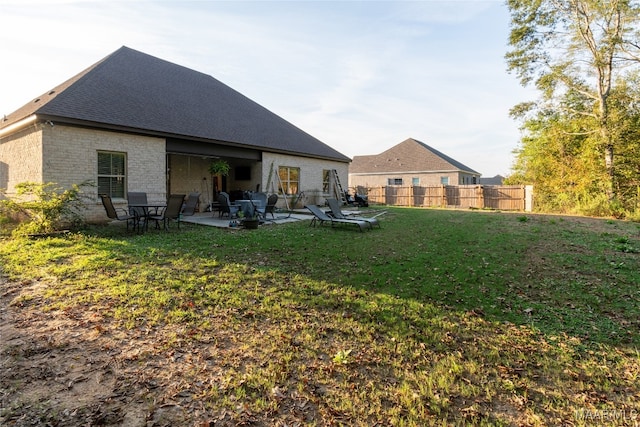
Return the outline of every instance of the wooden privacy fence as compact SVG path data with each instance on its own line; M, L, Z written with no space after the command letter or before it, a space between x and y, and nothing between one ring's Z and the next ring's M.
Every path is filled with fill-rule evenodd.
M450 186L441 185L424 187L418 186L403 187L399 186L389 186L366 188L358 188L356 192L367 194L369 202L394 206L435 207L446 207L509 210L531 211L532 205L532 186L494 186L472 185Z

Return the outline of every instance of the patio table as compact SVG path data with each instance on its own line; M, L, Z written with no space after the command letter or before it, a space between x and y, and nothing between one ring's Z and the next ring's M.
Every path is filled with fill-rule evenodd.
M131 212L136 216L136 223L142 219L144 221L143 228L145 231L148 227L148 221L151 214L156 214L162 209L166 208L166 204L162 203L147 203L145 204L133 203L128 204L129 210ZM153 210L153 212L150 211Z
M255 207L262 208L262 200L252 199L250 200L246 199L243 199L233 202L240 206L240 211L244 212L243 213L245 218L250 218L254 216Z

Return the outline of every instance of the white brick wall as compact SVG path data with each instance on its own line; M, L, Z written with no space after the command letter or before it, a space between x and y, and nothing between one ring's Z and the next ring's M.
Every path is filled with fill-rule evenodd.
M87 181L97 182L97 151L109 151L127 153L127 191L142 191L147 193L150 202L165 201L167 196L166 180L167 166L164 138L158 138L60 125L34 124L12 136L0 139L0 187L12 190L15 184L26 181L45 182L54 182L63 187L67 187ZM344 163L281 154L263 153L263 162L239 162L252 165L251 181L234 182L233 171L228 178L228 189L254 189L259 182L261 191L278 191L276 177L279 166L299 167L301 172L299 189L307 195L306 203L323 204L325 198L333 195L322 194L323 169L336 169L345 190L347 189L348 164ZM208 191L212 191L210 176L207 170L210 160L199 156L183 156L173 155L171 169L171 193L203 192L203 177L207 178ZM102 221L107 219L104 209L97 195L97 187L85 188L86 195L90 198L85 216L88 221ZM271 188L266 188L271 163L275 166ZM114 200L117 208L126 206L126 200ZM278 205L285 206L282 199ZM202 203L207 200L203 194ZM232 167L236 164L230 159Z
M276 175L280 166L296 167L300 167L300 191L303 191L307 197L306 203L323 205L326 197L335 197L335 194L323 194L322 190L323 180L323 170L328 169L336 169L343 188L347 191L348 173L348 163L338 162L280 154L264 153L263 156L262 181L266 187L270 169L272 162L274 166L272 181L272 186L275 191L279 190ZM272 188L264 188L265 191L271 192Z
M65 186L89 180L97 183L97 151L109 151L126 153L127 163L127 191L143 191L147 193L150 202L166 202L165 139L57 125L44 131L44 181L56 182ZM103 206L97 196L97 187L89 189L94 202L88 206L90 208L86 216L88 220L101 220L106 218ZM116 199L115 203L126 203Z
M28 181L33 182L42 182L42 126L33 124L11 136L0 139L0 188L6 189L9 195L13 194L15 185L19 183Z
M0 141L0 162L7 171L5 179L0 171L0 179L4 179L6 183L0 182L10 193L16 184L24 181L53 182L64 188L87 181L97 182L97 152L100 150L126 153L128 191L147 191L150 201L166 201L165 146L165 139L88 129L59 125L35 124L9 138L5 138ZM85 188L85 192L89 199L85 216L90 221L106 220L105 210L97 196L97 187ZM125 201L115 201L121 205Z

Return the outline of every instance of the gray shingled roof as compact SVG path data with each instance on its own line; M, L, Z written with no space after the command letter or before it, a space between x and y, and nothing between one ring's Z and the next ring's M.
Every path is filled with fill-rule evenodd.
M410 138L377 155L356 156L355 155L349 168L349 173L391 173L414 172L428 172L437 171L441 172L452 171L462 171L480 175L479 173L450 157L420 141Z
M1 129L33 114L48 119L137 132L186 139L202 140L277 152L349 162L349 158L320 141L236 91L210 76L154 57L123 46L113 53L52 90L29 103L0 121Z

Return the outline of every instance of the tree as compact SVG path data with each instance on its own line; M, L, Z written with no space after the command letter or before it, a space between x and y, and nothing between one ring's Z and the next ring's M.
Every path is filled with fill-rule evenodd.
M604 170L593 166L599 158L592 134L581 132L593 119L584 117L570 117L560 112L549 110L539 110L536 115L528 118L522 126L523 136L519 149L515 151L516 161L513 166L514 173L507 178L506 184L519 184L536 183L536 208L541 211L565 213L580 213L597 214L602 213L602 199L593 195L606 194L602 187Z
M604 160L601 165L606 171L605 186L611 198L615 195L614 179L616 175L615 151L620 144L619 120L611 115L611 98L616 81L624 81L623 77L640 64L640 47L638 43L640 18L638 2L629 0L508 0L507 4L511 13L510 50L506 56L509 71L516 73L524 86L534 83L542 96L538 103L517 106L518 114L548 110L559 112L563 117L572 119L580 117L590 119L581 122L586 127L572 130L577 134L590 135Z

